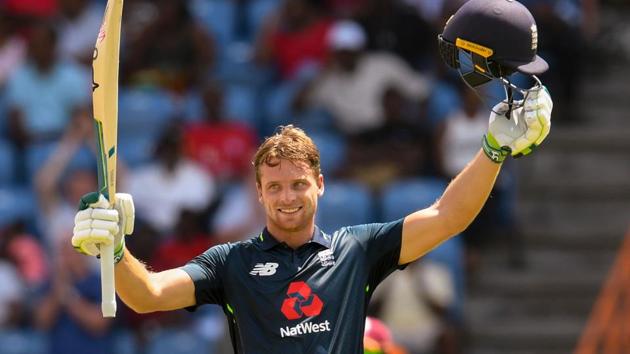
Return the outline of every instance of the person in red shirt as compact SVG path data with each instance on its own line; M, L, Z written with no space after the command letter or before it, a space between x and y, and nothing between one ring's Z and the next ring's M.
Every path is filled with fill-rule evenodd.
M192 258L202 253L215 244L212 238L203 230L199 214L188 210L183 210L180 215L180 218L172 236L161 243L156 250L150 264L156 271L160 271L184 265Z
M263 64L275 64L283 79L291 79L298 73L303 66L308 64L323 65L327 57L328 52L326 38L332 22L321 10L316 1L310 0L285 0L278 14L270 19L264 28L256 49L256 59Z
M223 93L222 88L217 82L206 84L203 93L203 98L206 115L202 121L189 124L184 129L184 149L186 156L196 161L206 168L209 172L220 181L225 181L231 179L239 179L249 172L250 162L257 143L257 138L253 129L244 123L234 120L226 119L223 112Z

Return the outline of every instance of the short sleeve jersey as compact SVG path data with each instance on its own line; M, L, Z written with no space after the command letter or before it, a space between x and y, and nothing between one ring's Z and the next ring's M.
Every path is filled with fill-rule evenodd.
M329 235L316 228L311 241L294 250L276 240L265 228L259 236L246 241L214 246L181 268L190 275L195 285L196 306L214 303L222 306L228 318L231 338L235 353L258 354L280 353L339 354L363 354L363 334L366 309L374 288L393 271L405 267L398 265L402 234L402 219L394 222L345 227Z

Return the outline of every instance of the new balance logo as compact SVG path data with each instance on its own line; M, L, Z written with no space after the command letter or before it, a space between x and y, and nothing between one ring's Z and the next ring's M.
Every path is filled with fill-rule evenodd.
M252 275L265 276L269 276L275 274L278 267L278 263L268 262L266 263L257 263L254 267L254 268L248 273Z

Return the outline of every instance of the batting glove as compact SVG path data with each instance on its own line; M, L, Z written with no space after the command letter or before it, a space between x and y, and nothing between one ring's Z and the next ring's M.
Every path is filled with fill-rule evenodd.
M100 255L99 245L103 244L107 245L114 244L114 259L116 263L122 259L125 241L124 236L133 233L135 215L135 211L132 196L125 193L117 193L115 205L112 207L108 200L101 194L93 192L85 195L81 198L78 211L75 217L75 225L73 231L72 244L75 249L80 252L87 255L96 256Z
M552 100L547 89L543 86L538 89L531 90L524 101L514 101L520 107L512 110L510 119L505 115L509 110L508 104L504 101L494 106L490 116L488 133L484 137L482 143L483 150L492 161L500 163L509 155L516 158L530 154L546 138L549 133L551 125L550 119L553 106Z

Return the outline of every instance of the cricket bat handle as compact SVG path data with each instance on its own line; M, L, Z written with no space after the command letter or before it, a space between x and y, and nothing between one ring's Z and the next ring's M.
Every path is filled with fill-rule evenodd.
M100 257L101 279L102 301L101 305L103 317L115 317L117 307L115 295L114 261L114 247L112 243L111 245L100 245Z

